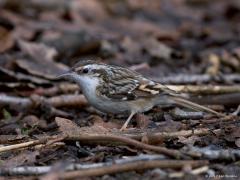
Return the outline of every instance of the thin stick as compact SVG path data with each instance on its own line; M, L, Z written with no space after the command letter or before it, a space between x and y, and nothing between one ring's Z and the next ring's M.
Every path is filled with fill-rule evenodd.
M49 137L47 136L46 138L46 136L43 138L38 140L34 140L22 143L12 145L4 146L0 147L0 153L13 150L29 147L41 144L46 144L47 142L47 145L53 144L53 143L62 141L67 137L63 136L58 137L56 136Z
M122 133L116 132L114 133L117 134L128 137L132 139L138 140L140 141L144 135L148 139L149 144L155 144L153 143L157 142L162 139L169 138L173 138L181 136L184 137L188 137L194 135L199 135L197 136L206 135L212 132L216 132L215 133L220 131L220 129L216 129L212 131L208 128L202 128L198 129L190 130L185 130L173 132L158 132L154 131L146 132L139 131L133 132L126 132Z
M235 93L239 93L240 91L240 86L238 85L231 86L227 86L209 85L165 85L168 87L178 92L185 93L190 93L199 95L200 93L201 95L208 94L206 95L211 94L213 95L216 94Z
M76 107L86 106L87 104L87 102L84 96L82 95L67 95L55 96L50 98L46 98L42 96L34 95L30 98L24 97L26 98L20 97L9 96L1 94L0 95L0 106L8 105L14 107L22 108L23 109L27 108L31 108L35 106L37 104L41 104L39 103L44 102L51 105L55 107L78 106Z
M193 170L188 173L195 175L196 175L207 172L209 169L209 167L208 166L204 166ZM183 177L185 173L183 172L178 172L174 173L170 173L168 177L173 178L179 178Z
M85 170L90 170L98 168L109 167L113 166L114 165L121 165L123 166L134 163L145 162L148 164L153 161L159 163L157 164L161 164L162 167L169 168L178 168L176 167L177 165L180 169L182 166L180 165L186 164L194 167L195 166L200 166L208 164L208 161L196 161L176 160L165 160L163 155L149 155L141 154L141 155L122 158L123 159L117 159L115 160L102 163L90 163L92 164L86 163L87 164L81 163L73 163L69 164L64 167L64 171ZM45 174L51 172L52 167L50 166L21 166L19 167L9 167L1 169L0 170L0 175L29 175L27 176L34 175L38 175Z
M216 81L229 82L240 82L240 75L238 74L233 74L225 75L220 77L214 77L210 75L206 74L200 75L202 74L194 74L190 75L182 74L177 74L179 75L175 75L166 77L155 77L150 78L158 82L166 84L189 84L204 83L208 83L212 81ZM218 81L217 78L219 79Z
M240 150L238 149L228 149L212 150L208 148L200 148L192 146L193 147L189 147L188 152L189 153L201 154L201 157L205 159L211 160L226 161L232 161L236 159L240 159Z
M113 164L110 166L96 168L79 170L77 171L63 173L60 178L67 179L71 179L75 178L86 177L101 176L107 174L112 174L122 172L137 170L141 170L155 168L166 168L179 169L186 165L188 165L192 167L196 167L208 164L208 161L186 161L168 160L154 160L150 161L143 161L133 162L125 164Z
M181 158L185 158L186 156L181 153L180 151L168 149L163 147L156 146L145 144L136 140L126 137L117 135L109 134L98 134L94 135L80 134L72 136L69 133L68 136L67 135L66 140L75 140L87 142L99 142L117 143L121 143L133 146L140 149L148 150L163 154L168 156L173 157L177 159Z
M6 146L0 147L0 153L13 150L19 149L32 146L40 144L42 144L46 141L40 140L33 140L35 141L31 141L18 144Z

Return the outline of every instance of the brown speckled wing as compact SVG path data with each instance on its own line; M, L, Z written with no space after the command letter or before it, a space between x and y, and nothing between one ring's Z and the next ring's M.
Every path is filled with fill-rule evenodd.
M132 71L128 69L117 67L115 67L108 71L108 77L105 77L105 83L103 83L103 85L98 88L98 91L103 95L111 99L116 100L134 100L140 98L148 98L162 94L160 95L162 95L166 94L174 96L178 96L178 94L174 91L165 86L155 82L143 77L143 76L134 71Z

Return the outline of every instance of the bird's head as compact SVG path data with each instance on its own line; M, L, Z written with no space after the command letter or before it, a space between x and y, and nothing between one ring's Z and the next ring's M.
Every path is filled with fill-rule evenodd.
M90 60L83 60L85 61L81 61L76 64L68 71L58 76L57 78L64 78L68 80L73 81L77 83L81 86L86 85L84 84L99 83L102 81L107 77L107 73L108 65L94 61Z

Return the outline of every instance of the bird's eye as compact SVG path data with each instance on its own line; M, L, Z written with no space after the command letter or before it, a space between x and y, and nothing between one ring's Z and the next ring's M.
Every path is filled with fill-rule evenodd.
M85 68L81 71L85 74L87 74L89 71L89 69L87 68Z

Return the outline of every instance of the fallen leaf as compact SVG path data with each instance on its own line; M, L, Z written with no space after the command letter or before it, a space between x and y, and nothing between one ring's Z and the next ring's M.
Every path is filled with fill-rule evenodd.
M75 123L68 119L57 117L56 116L55 120L58 126L59 126L59 130L63 133L69 134L67 133L74 131L77 131L81 128L79 127L75 124Z
M90 135L103 134L107 132L109 132L109 130L101 126L97 126L97 125L89 127L78 127L75 123L68 119L57 117L56 116L55 120L57 124L59 127L59 129L63 134L73 136L74 134L77 135L81 134L82 135L87 134L85 135Z
M35 84L42 84L40 85L46 84L50 84L50 81L40 78L18 72L15 72L11 70L6 69L2 67L0 67L0 81L5 82L13 82L24 81L31 82Z
M226 127L225 131L223 131L223 133L224 139L230 142L234 142L238 139L240 138L240 127L230 126L231 127Z
M219 56L218 56L215 54L210 54L208 60L210 64L206 71L206 73L210 75L215 76L219 73L220 67L220 60Z
M22 124L23 122L23 126L26 128L31 128L36 127L34 128L38 127L40 122L39 118L33 115L27 115L29 116L25 116L21 121Z
M38 43L32 43L24 41L19 41L19 45L22 51L31 58L31 60L27 59L19 59L15 62L19 67L25 70L31 74L46 78L47 79L55 79L57 75L61 74L61 73L66 71L70 68L60 63L56 63L53 58L57 55L57 50L56 52L55 48L49 47L44 44Z
M0 26L0 53L2 53L9 49L13 47L14 43L14 40L13 40L11 32L4 28L5 27Z
M200 141L200 137L193 135L189 137L187 137L179 136L178 139L179 142L187 145L195 145L193 144L197 141Z
M96 115L93 115L91 116L94 124L94 126L101 126L107 129L115 129L113 128L120 129L121 127L120 121L119 123L117 123L112 121L106 122L104 122L104 121L101 117Z
M44 44L38 43L34 43L21 40L18 41L19 46L23 52L24 52L30 56L34 59L38 61L44 60L45 61L53 61L54 58L57 54L57 52L55 48L49 47Z
M21 26L17 26L14 30L13 32L13 36L15 40L19 40L21 39L28 40L32 39L35 33L36 32L32 29L25 27Z
M170 59L173 51L171 48L164 44L160 42L153 38L149 38L151 39L145 39L144 42L144 48L149 54L151 56L154 58L163 59L163 60Z
M39 154L39 151L35 151L33 152L29 151L25 151L19 154L20 155L14 156L14 157L4 161L3 165L2 166L3 168L7 168L11 167L11 168L22 165L33 165L35 161L36 163L36 158Z
M143 129L147 128L151 121L148 119L150 118L143 114L136 114L135 118L136 116L137 126L138 128Z
M106 18L106 11L104 9L103 4L96 0L87 1L83 0L79 0L77 1L72 1L71 4L71 11L73 11L77 12L78 15L89 21L98 21L103 19Z

